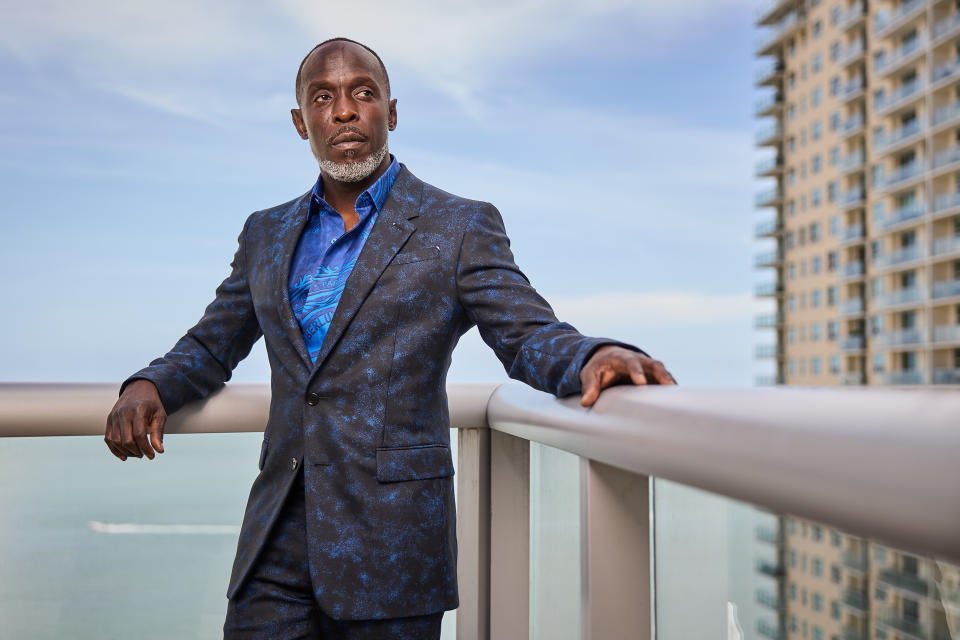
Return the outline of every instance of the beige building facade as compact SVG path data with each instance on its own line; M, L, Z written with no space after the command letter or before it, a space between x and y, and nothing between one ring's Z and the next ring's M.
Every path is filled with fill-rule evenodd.
M770 0L756 20L762 35L756 47L759 127L756 142L763 154L755 173L764 186L755 199L763 216L754 233L768 247L756 257L756 266L769 276L757 286L756 295L773 301L774 310L755 319L757 328L772 330L774 340L757 348L757 356L774 362L774 374L760 383L812 385L960 385L960 0ZM819 524L784 516L777 531L758 531L758 540L777 546L778 566L764 568L776 586L756 594L771 614L747 633L759 637L820 640L939 640L960 639L960 592L957 568L847 535Z

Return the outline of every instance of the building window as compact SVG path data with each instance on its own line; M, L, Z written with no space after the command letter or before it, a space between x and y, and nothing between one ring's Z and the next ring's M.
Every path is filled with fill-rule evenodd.
M812 528L812 536L813 540L818 542L822 540L823 535L823 531L821 525L814 525Z
M876 373L883 373L885 369L885 354L881 353L873 353L873 371Z
M827 306L835 306L837 301L837 287L834 285L832 285L827 288Z
M832 565L831 570L831 581L835 584L840 584L842 580L842 576L840 567L836 565Z
M822 67L822 54L818 53L813 56L812 61L812 73L816 73L820 71Z
M822 122L818 120L812 124L811 135L812 140L819 140L822 135Z
M819 308L821 300L821 291L818 289L814 289L811 293L811 308Z
M839 216L832 216L830 220L830 236L836 236L839 232L840 225L840 221Z
M795 344L796 340L796 328L794 327L790 327L788 331L788 340L789 344Z
M814 611L822 611L823 605L823 600L822 595L818 593L813 593L812 604Z
M882 564L886 564L886 548L879 546L874 546L874 556L877 563Z
M836 531L831 531L831 538L833 546L838 548L842 546L842 537L840 533Z
M796 550L790 550L789 557L790 567L792 568L796 568L797 564Z
M817 174L821 171L822 160L820 154L817 154L813 156L811 163L811 170L813 174Z
M875 599L879 601L886 601L886 591L883 589L878 587L875 591Z
M821 270L822 263L822 259L819 255L812 258L812 274L819 274Z
M835 251L830 251L828 254L828 271L832 272L836 270L838 262L838 253Z
M810 241L815 242L819 240L820 236L820 223L812 223L810 226Z
M794 280L796 276L796 267L795 263L791 262L788 266L788 276L789 280Z
M795 359L791 357L788 361L788 372L790 376L791 376L795 375L796 369L795 363Z
M840 620L842 617L841 609L838 601L833 601L831 604L831 617L836 620Z
M823 565L822 560L818 558L813 558L813 564L812 569L814 577L822 577L823 573Z
M840 373L840 361L839 356L834 355L830 357L830 372L832 375L836 375Z
M813 631L813 640L823 640L823 632L821 628L820 627L814 626Z
M821 368L821 358L818 356L816 356L811 359L811 375L819 375L822 373Z
M789 588L790 594L790 600L795 601L797 597L797 588L795 583L791 583Z
M796 303L795 296L791 294L788 298L788 310L793 313L796 309Z
M813 90L811 98L811 103L814 108L820 105L822 101L822 89L818 87Z
M827 323L827 330L828 340L832 341L837 339L838 333L838 325L837 321L832 320Z
M837 75L830 79L830 93L833 97L839 92L840 86L840 79Z
M812 32L813 38L817 38L821 35L822 31L822 20L817 19L813 24L812 28ZM816 61L816 55L815 58Z

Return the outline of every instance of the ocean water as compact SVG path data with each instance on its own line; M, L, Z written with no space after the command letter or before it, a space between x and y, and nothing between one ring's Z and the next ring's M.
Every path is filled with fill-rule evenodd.
M110 454L100 437L0 438L0 639L143 640L220 639L227 602L225 594L247 495L257 471L261 434L172 434L165 438L166 453L152 461L131 459L121 463ZM445 615L444 638L453 638L454 616Z

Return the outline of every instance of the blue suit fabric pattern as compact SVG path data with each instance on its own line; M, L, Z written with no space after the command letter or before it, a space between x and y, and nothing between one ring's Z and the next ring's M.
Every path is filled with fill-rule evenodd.
M400 170L400 166L395 157L391 156L391 162L385 173L358 197L355 206L360 221L350 230L346 232L342 216L323 199L322 175L313 188L307 224L299 241L293 258L289 282L289 296L292 308L303 333L311 359L315 361L350 273Z
M264 337L271 370L271 402L259 460L260 471L250 490L227 594L233 599L248 578L299 474L303 473L307 551L313 595L320 610L335 620L365 620L419 616L457 608L456 523L446 376L457 340L474 325L513 378L560 397L580 393L580 369L596 349L615 340L586 337L559 319L515 264L501 217L494 205L453 195L420 181L403 164L350 274L319 352L311 357L288 295L291 260L310 213L311 191L282 205L251 214L244 225L231 269L201 319L168 352L126 380L149 379L155 384L168 414L219 389L260 337Z

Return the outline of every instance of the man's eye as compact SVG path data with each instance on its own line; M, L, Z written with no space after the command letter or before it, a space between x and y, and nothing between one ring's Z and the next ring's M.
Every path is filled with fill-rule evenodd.
M328 100L330 98L329 94L319 94L315 97L314 101L316 102Z
M358 90L358 95L362 95L368 97L373 95L372 91L368 89L363 89L359 91Z

